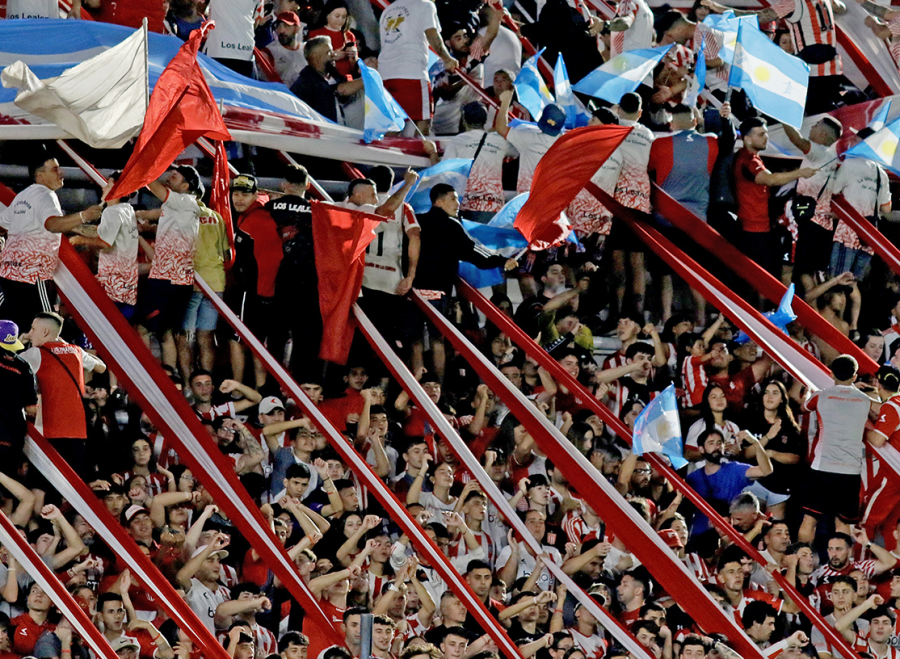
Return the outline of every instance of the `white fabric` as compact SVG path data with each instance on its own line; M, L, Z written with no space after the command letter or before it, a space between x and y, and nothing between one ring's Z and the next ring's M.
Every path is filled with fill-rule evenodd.
M9 208L0 213L0 226L8 232L6 244L0 255L0 277L16 281L31 283L51 279L57 263L61 234L49 232L44 226L47 219L51 217L60 217L64 215L58 198L55 192L40 184L33 184L18 194Z
M833 188L833 195L843 195L851 207L864 216L869 216L875 214L877 184L880 176L881 184L877 202L879 206L891 202L889 181L879 164L866 160L854 158L845 161L839 169Z
M520 155L519 169L516 193L530 192L531 183L536 167L541 159L553 144L557 138L544 133L534 126L528 125L520 125L510 129L506 137L507 141L515 147Z
M21 89L15 100L16 106L55 124L94 148L119 148L137 134L143 124L148 96L147 83L146 39L143 30L136 30L131 36L115 46L67 70L58 78L41 81L23 61L16 61L2 71L2 86Z
M200 208L194 196L170 191L162 207L162 213L159 220L155 248L155 254L149 277L155 279L166 279L177 285L193 285L193 256L199 231L199 222Z
M835 385L813 394L804 405L804 410L810 411L814 410L819 424L819 437L814 449L814 454L810 467L818 471L840 474L859 475L862 470L864 451L863 436L871 402L867 395L852 385Z
M522 55L522 45L515 33L507 27L501 25L497 36L491 45L487 58L483 61L485 86L492 86L495 73L502 68L511 71L513 80L521 69ZM478 31L481 36L486 33L486 27Z
M35 374L40 370L42 351L37 347L33 347L21 352L17 355L24 360L31 366L32 370ZM83 368L87 371L93 371L96 366L102 364L101 360L77 346L71 345L71 348L77 353L81 353L81 361Z
M286 86L290 87L295 83L298 78L300 73L307 64L304 54L304 44L299 42L299 49L293 50L285 47L277 39L267 46L267 50L272 54L274 67L279 76Z
M211 590L205 586L196 578L191 578L191 586L186 595L186 600L189 606L194 612L202 623L208 628L211 633L215 634L215 628L214 619L216 610L219 604L223 603L225 599L220 592Z
M136 215L130 204L120 203L104 209L98 229L98 237L112 247L101 251L98 258L98 279L111 299L117 302L134 305L137 300L138 268L137 262L139 243Z
M473 163L462 204L463 210L498 212L504 206L504 193L502 185L502 167L505 156L511 155L510 143L497 132L489 132L479 152L479 146L485 134L485 130L478 129L468 131L446 141L443 159L463 158L472 160L478 152L478 158Z
M215 22L215 27L207 37L206 52L210 57L248 61L253 58L254 42L254 21L257 16L262 16L264 12L261 0L214 0L209 4L210 19Z
M520 551L516 579L530 576L533 572L536 566L536 559L526 550L524 542L520 544ZM538 578L536 585L540 590L552 590L555 586L555 578L549 571L544 570ZM542 550L546 553L550 560L558 565L562 565L562 558L558 550L554 547L543 545ZM503 568L510 559L512 552L511 546L507 545L500 553L496 563L498 570Z
M7 0L6 5L6 19L53 18L60 18L60 12L58 0Z
M378 69L383 80L399 79L418 80L428 80L428 44L424 33L428 29L435 29L440 32L440 27L435 4L427 0L397 0L382 13L380 21L380 37L382 50L379 56Z
M391 218L387 218L373 229L376 237L367 247L365 253L365 264L362 287L394 295L398 285L404 277L402 266L404 243L404 235L411 230L420 228L413 213L407 211L406 205L402 205ZM371 205L356 206L348 201L338 205L374 214L377 206ZM390 195L384 194L378 197L378 204L385 203Z

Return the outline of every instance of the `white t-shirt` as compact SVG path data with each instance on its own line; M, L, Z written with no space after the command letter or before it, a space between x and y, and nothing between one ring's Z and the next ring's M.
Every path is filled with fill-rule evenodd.
M841 166L836 177L833 189L833 195L841 194L854 209L864 216L875 215L876 209L891 202L890 186L887 174L878 164L867 160L853 158L846 160ZM841 220L836 228L833 241L844 244L847 248L860 250L870 254L873 253L872 247L860 243L858 235L847 223Z
M836 179L835 172L838 166L836 146L827 147L810 141L810 151L805 156L800 166L802 168L813 168L818 170L811 178L798 180L796 190L798 194L810 196L817 200L816 210L812 221L828 230L833 229L833 221L830 210L830 202Z
M492 86L494 75L500 69L510 70L514 79L521 69L522 55L522 44L514 33L508 28L501 25L497 36L491 45L489 53L483 64L485 85ZM483 36L486 32L486 27L478 31Z
M473 164L461 206L462 210L497 212L503 207L505 200L502 182L502 167L504 158L510 153L510 143L497 132L488 133L486 139L484 130L478 129L468 131L446 141L444 159L462 158L471 160L478 152L478 157ZM485 141L479 152L482 137Z
M532 180L536 167L541 159L558 138L543 133L538 127L526 124L510 128L506 138L519 152L520 158L516 192L520 193L529 192Z
M520 549L519 561L516 579L530 576L533 572L536 566L536 559L524 547L524 542ZM553 590L555 583L555 578L548 570L544 570L537 580L537 587L541 590ZM562 565L562 558L558 550L554 547L543 545L542 550L552 561L558 565ZM511 546L507 545L499 554L496 564L498 570L503 568L507 563L510 558L512 551Z
M813 470L831 473L857 475L861 474L863 459L865 451L863 437L871 403L869 397L854 386L846 385L835 385L812 394L803 405L805 411L814 411L818 422L818 439L813 450L813 457L810 465Z
M612 213L607 209L591 194L582 189L565 211L573 229L579 237L585 237L592 234L608 235L611 228ZM623 164L621 152L617 149L606 160L592 178L592 182L609 194L613 195Z
M380 21L380 38L382 50L379 56L379 72L383 80L400 79L428 81L428 44L425 34L426 29L441 30L435 4L428 0L396 0L382 14Z
M300 73L307 64L304 54L304 45L301 41L297 50L294 50L284 47L277 39L267 46L267 50L272 54L274 66L279 76L286 86L290 87L295 83L298 78Z
M15 281L30 283L51 279L57 264L59 247L61 242L61 234L48 231L43 227L47 218L64 216L57 194L45 186L38 184L33 184L18 194L14 199L10 207L0 212L0 226L8 231L6 246L0 253L0 277Z
M213 0L210 4L210 19L215 22L215 27L207 37L206 54L212 57L248 61L253 58L254 44L254 23L256 18L264 16L264 6L260 0Z
M186 600L189 606L195 613L202 623L208 628L211 633L215 634L215 628L214 619L216 610L219 604L224 603L226 599L222 592L223 588L213 591L206 587L197 578L191 578L191 587L186 595Z
M613 57L625 52L638 49L647 49L653 46L654 39L653 14L645 0L620 0L617 6L616 17L632 17L632 24L626 31L613 32L611 38L611 53Z
M104 209L98 229L98 236L112 247L101 251L98 260L98 273L97 278L110 298L116 302L133 305L137 303L138 269L137 258L139 245L136 215L131 205L123 202Z
M60 18L60 12L59 5L57 0L7 0L6 5L6 19Z
M155 254L149 277L153 279L166 279L177 285L193 285L193 257L199 231L199 218L201 210L194 195L178 193L170 190L164 203L158 225L155 247Z

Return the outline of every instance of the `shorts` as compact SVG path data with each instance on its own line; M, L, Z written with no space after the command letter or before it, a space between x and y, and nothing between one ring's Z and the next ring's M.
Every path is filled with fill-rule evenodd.
M193 285L177 285L168 280L160 279L148 279L143 293L143 297L139 299L137 319L149 332L158 333L169 331L181 327L182 321L193 291Z
M116 307L127 321L131 321L135 315L136 311L136 306L130 304L119 302L114 302Z
M182 332L191 333L198 331L215 331L218 319L218 312L214 304L201 291L193 291L181 326ZM222 299L223 293L216 293L219 298Z
M274 313L276 306L274 297L268 298L246 291L238 290L228 296L227 304L253 335L262 343L266 341L274 326ZM233 341L241 341L240 337L235 331L232 337Z
M363 287L361 296L358 300L360 307L380 332L393 343L398 342L405 345L422 336L422 325L421 316L412 299L406 296L401 296Z
M851 272L857 281L864 279L868 273L873 255L859 249L850 248L840 242L834 242L832 248L829 270L829 274L833 277L838 276L845 272Z
M0 278L0 318L14 322L19 328L20 333L28 332L35 316L42 311L47 312L52 311L56 298L56 287L52 280L29 283Z
M607 239L606 251L618 251L642 253L646 251L645 245L631 230L625 221L615 217L613 217L609 235Z
M384 87L404 110L412 121L427 121L432 118L434 111L434 101L430 82L423 80L401 79L384 80Z
M811 274L828 269L830 256L832 249L832 240L833 232L812 221L808 221L798 224L799 232L795 256L795 270L804 274Z
M742 492L748 492L754 494L761 502L771 506L777 505L785 502L790 498L790 494L775 493L765 487L758 481L745 488Z
M817 518L834 516L849 524L857 523L860 518L860 505L861 479L860 475L842 474L826 472L810 469L804 483L802 501L804 513Z

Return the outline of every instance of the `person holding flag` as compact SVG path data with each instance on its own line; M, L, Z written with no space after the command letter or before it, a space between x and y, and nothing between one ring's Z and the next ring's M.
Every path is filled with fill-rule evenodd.
M756 16L760 25L784 19L790 28L795 51L800 59L810 65L810 76L805 115L816 114L830 111L843 104L841 100L842 93L850 84L843 75L841 56L838 51L835 17L846 13L847 9L842 0L780 0L763 9L734 9L734 16ZM713 0L702 0L702 5L719 14L732 9Z
M516 190L517 194L529 192L533 175L538 164L543 156L550 148L562 132L566 117L565 111L553 102L544 108L536 127L529 124L510 126L508 113L513 97L512 91L505 91L500 95L501 105L497 113L496 131L518 150L520 155L519 170Z

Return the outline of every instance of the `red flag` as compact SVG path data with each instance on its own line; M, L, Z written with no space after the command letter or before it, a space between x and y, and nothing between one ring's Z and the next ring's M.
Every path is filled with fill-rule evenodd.
M234 262L235 257L233 220L231 212L230 187L230 173L225 146L223 142L216 142L215 149L214 166L210 196L210 208L218 213L224 219L230 252L230 259L224 264L226 269L230 269Z
M561 219L560 214L597 172L609 156L620 144L631 130L628 126L604 125L576 129L560 137L543 157L537 166L532 182L530 196L514 220L514 226L528 241L533 248L544 249L564 239L567 234L567 229Z
M194 31L159 77L150 100L144 123L133 152L124 168L123 173L110 193L113 199L133 193L161 176L181 152L202 136L220 140L232 140L197 60L197 53L204 35L212 24L208 23Z
M323 323L323 337L319 355L320 359L344 365L348 359L353 333L353 327L350 322L351 307L358 297L361 289L364 266L364 250L375 237L373 229L383 219L377 216L316 201L311 201L313 237L318 284L320 309Z

